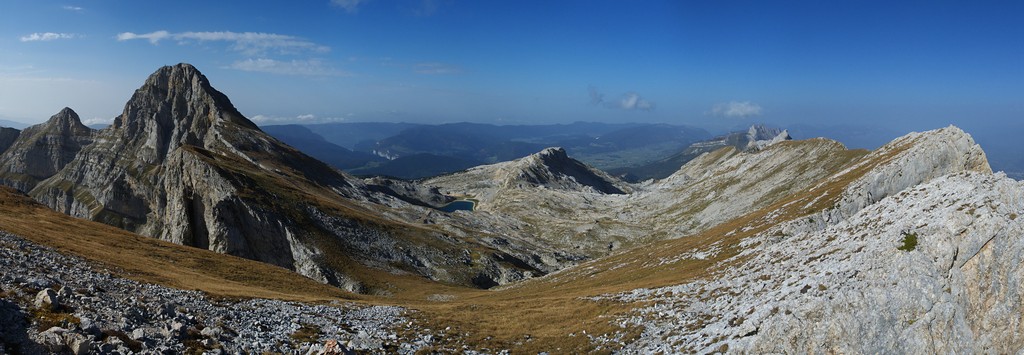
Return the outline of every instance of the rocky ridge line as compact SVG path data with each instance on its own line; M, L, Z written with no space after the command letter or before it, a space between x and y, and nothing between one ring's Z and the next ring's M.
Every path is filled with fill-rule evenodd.
M833 351L858 353L897 350L926 352L985 352L1020 348L1021 340L1014 327L990 336L996 320L1021 312L1018 291L994 295L985 290L990 281L1005 285L1022 275L1006 266L1020 264L1018 249L1024 249L1019 236L1024 228L1016 213L1024 213L1024 186L1000 174L992 175L981 149L962 130L952 127L904 136L883 147L821 184L839 184L845 175L867 168L867 173L844 187L834 207L775 226L741 242L742 253L719 264L741 263L717 271L716 278L656 289L640 289L616 297L623 300L655 301L658 305L644 308L624 323L645 326L644 335L628 352L737 350L743 352L799 352L827 348ZM828 190L818 185L809 191L827 191L809 204L828 197ZM965 267L969 260L977 260L985 267ZM722 300L713 294L735 295Z

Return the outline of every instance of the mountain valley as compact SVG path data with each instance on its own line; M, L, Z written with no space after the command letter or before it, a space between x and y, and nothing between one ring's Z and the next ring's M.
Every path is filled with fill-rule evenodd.
M132 96L109 128L87 128L72 109L65 108L44 123L20 130L0 128L0 203L0 352L242 352L317 353L326 347L370 353L698 353L887 352L934 353L1017 352L1024 348L1024 268L1024 184L992 170L986 154L968 133L954 126L906 134L873 150L852 149L827 138L793 140L788 131L760 126L714 138L704 130L685 126L576 124L506 128L476 124L367 126L349 136L372 140L373 155L357 148L371 143L339 144L304 126L258 126L248 119L194 67L184 63L157 69ZM420 162L419 173L371 174L404 157ZM441 211L455 200L471 202L471 210ZM477 142L446 134L462 130L478 136Z

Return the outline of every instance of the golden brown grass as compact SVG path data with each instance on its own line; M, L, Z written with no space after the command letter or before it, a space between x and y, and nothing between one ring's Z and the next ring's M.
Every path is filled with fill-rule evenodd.
M145 282L160 284L182 289L201 290L215 295L229 297L261 297L308 301L338 298L352 298L352 295L296 274L286 269L200 249L182 246L130 233L104 224L73 218L54 211L9 188L0 186L0 229L4 230L41 244L100 263L118 275Z
M720 263L738 254L740 241L781 222L831 208L847 185L897 154L898 149L871 161L863 161L863 152L848 151L845 163L827 167L837 172L862 160L860 167L826 180L816 188L781 198L770 206L691 236L632 249L543 278L530 280L501 290L491 291L441 284L410 275L394 275L383 271L360 267L366 279L372 279L376 288L387 291L391 296L370 296L349 294L278 267L143 237L101 224L72 218L50 210L9 189L0 188L0 228L42 244L101 263L120 276L183 289L193 289L224 297L260 297L304 301L320 301L342 299L368 304L400 305L419 311L411 315L422 325L435 330L451 328L448 334L454 334L475 348L512 349L517 353L548 351L559 353L580 353L594 350L583 332L594 335L621 332L626 340L639 336L639 329L621 329L610 322L638 306L609 300L595 301L584 298L645 287L668 286L713 276L717 267L729 267ZM723 252L704 260L676 259L677 255L704 248L717 242ZM643 262L657 259L676 260L653 268ZM444 295L448 301L431 301L431 295ZM349 210L355 215L367 212Z

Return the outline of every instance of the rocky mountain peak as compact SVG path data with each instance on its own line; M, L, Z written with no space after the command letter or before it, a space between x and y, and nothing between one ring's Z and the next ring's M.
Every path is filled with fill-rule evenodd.
M191 64L182 63L172 66L165 66L154 72L134 94L112 126L119 140L139 146L141 158L148 163L158 163L165 159L166 154L181 145L192 145L206 148L218 141L215 126L233 125L232 132L239 133L258 129L256 125L244 117L232 104L227 96L212 87L208 79Z
M551 162L551 163L563 161L570 160L567 153L564 148L560 147L550 147L534 154L544 162Z
M762 140L769 140L774 138L785 131L779 128L772 128L759 124L755 124L750 127L747 132L747 136L749 140L753 141Z
M95 131L82 124L78 115L71 109L66 107L43 123L29 127L19 133L0 156L0 182L23 191L31 190L38 182L55 174L74 159L81 149L93 141Z
M50 118L46 123L52 125L56 125L60 127L77 128L86 128L81 119L79 119L78 114L70 107L62 107L60 112Z
M787 130L776 128L770 128L763 125L752 125L748 130L746 134L746 144L743 150L759 150L778 142L792 139Z
M77 113L68 107L64 107L61 111L51 117L46 123L50 127L71 131L76 131L89 130L89 128L82 123Z
M143 85L135 93L132 98L126 106L126 114L130 113L129 108L136 104L169 103L173 104L184 103L190 104L190 108L202 109L206 105L212 112L198 111L194 113L210 113L210 119L218 119L225 120L251 127L256 127L253 123L240 114L227 96L212 87L208 79L196 68L190 64L183 63L172 66L166 66L162 67L149 76ZM134 118L147 118L124 115L128 121Z
M584 189L592 189L599 192L609 194L622 194L631 191L628 186L617 179L601 171L569 157L566 151L560 147L549 147L539 152L508 164L506 178L504 183L506 187L528 185L544 186L550 188L569 189L573 190Z

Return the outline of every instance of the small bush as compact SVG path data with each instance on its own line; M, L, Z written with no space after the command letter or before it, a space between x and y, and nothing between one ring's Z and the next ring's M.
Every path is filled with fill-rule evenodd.
M896 249L908 252L914 250L918 244L918 235L915 233L906 231L902 232L903 236L902 245Z
M30 315L32 319L37 325L37 329L44 330L54 327L70 328L71 326L80 324L80 319L67 312L62 312L62 310L52 311L42 308L32 308L30 311Z
M316 342L319 338L320 329L316 326L303 324L300 328L290 335L291 338L298 343L309 343Z

